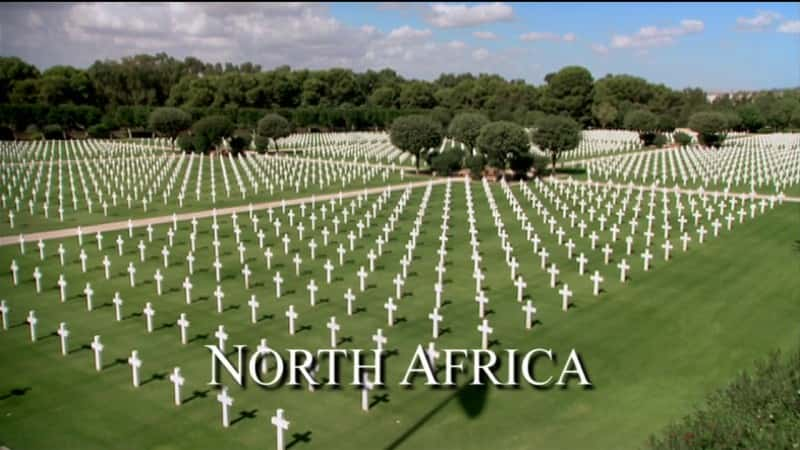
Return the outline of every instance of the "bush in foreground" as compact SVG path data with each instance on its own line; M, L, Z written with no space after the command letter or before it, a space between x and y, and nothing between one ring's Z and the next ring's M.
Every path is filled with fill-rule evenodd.
M757 363L754 376L743 372L728 386L710 395L705 405L678 423L671 425L659 436L651 436L647 446L654 450L746 449L787 449L800 448L800 351L796 351L785 361L777 351L763 361Z

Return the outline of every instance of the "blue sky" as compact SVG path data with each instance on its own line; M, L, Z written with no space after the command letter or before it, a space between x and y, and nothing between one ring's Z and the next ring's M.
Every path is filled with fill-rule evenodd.
M254 62L268 68L284 64L297 68L349 67L357 70L391 68L408 77L430 79L443 72L497 73L508 78L521 78L538 85L546 74L573 63L587 67L597 78L609 73L629 73L676 88L696 86L709 90L763 89L800 86L800 4L738 3L714 4L531 4L494 2L449 4L426 3L236 4L61 4L57 5L17 4L0 6L0 54L20 56L43 68L60 63L86 67L97 59L114 58L137 53L164 51L179 58L191 55L210 61Z

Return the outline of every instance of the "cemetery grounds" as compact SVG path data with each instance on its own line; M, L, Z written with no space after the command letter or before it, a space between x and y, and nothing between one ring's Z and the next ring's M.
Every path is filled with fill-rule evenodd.
M280 407L290 424L284 439L289 448L640 448L649 436L684 415L766 352L798 344L798 189L800 170L797 135L752 139L750 146L724 148L713 154L694 147L657 152L613 154L582 164L589 172L566 178L497 183L405 175L398 166L410 164L380 141L331 134L301 155L249 156L243 161L174 155L159 145L92 143L37 143L35 149L4 149L0 158L4 176L0 256L0 298L6 301L8 329L0 333L0 444L12 448L273 448L277 433L270 419ZM209 345L215 345L220 324L228 335L226 350L239 343L255 348L264 338L270 348L329 348L331 316L339 324L337 347L371 349L378 329L387 340L387 386L369 391L369 411L362 411L360 388L262 388L250 383L243 389L222 375L232 399L230 428L222 428L218 390L210 386ZM435 348L480 348L477 265L492 350L552 348L560 364L537 361L536 378L557 377L570 348L578 351L594 387L586 390L573 379L567 386L503 388L469 386L470 376L459 376L456 389L398 386L416 345L434 343ZM218 214L219 282L216 273L212 208L239 206L238 214ZM39 248L37 238L26 238L22 255L18 234L65 229ZM434 287L441 281L439 337L433 339L430 316L437 302ZM85 232L80 246L76 227L118 221L101 235ZM133 387L128 359L136 349L141 362L139 387ZM173 368L182 369L181 406L173 404ZM105 216L95 186L119 198ZM91 341L99 335L104 347L100 372L96 371ZM177 321L182 313L189 320L187 344L182 344ZM526 330L524 306L530 301L536 309L534 326ZM294 336L288 333L286 313L290 305L297 314ZM193 269L189 270L193 213L197 215ZM67 355L61 355L60 323L69 330ZM144 310L148 301L154 311L152 332L148 332ZM137 186L140 201L128 208L124 198ZM390 327L385 306L391 296L397 308ZM58 191L63 192L64 221L58 220ZM152 201L145 212L140 199L152 187ZM92 311L87 311L86 283L93 289ZM158 217L150 238L143 219ZM122 301L120 321L115 320L115 292ZM34 311L36 342L31 342L30 311ZM318 289L313 307L308 287L312 280ZM349 290L355 298L349 316L345 296ZM252 323L251 295L257 300L256 323ZM568 311L563 311L564 292L571 292ZM188 277L192 285L187 305L184 283ZM135 286L130 286L129 264L135 267ZM280 298L276 294L276 273L282 277ZM746 196L753 182L761 197ZM17 214L13 230L7 216L12 210ZM518 302L518 278L526 283ZM39 294L32 273L41 273ZM17 269L17 283L12 282L12 260ZM159 296L155 272L163 275ZM49 218L42 214L48 192ZM601 279L597 296L591 277ZM302 202L281 207L280 199ZM66 281L62 302L59 275ZM362 293L358 272L366 273ZM182 215L175 228L170 214ZM11 197L22 196L18 210ZM86 196L95 202L89 213ZM27 202L35 197L33 215Z

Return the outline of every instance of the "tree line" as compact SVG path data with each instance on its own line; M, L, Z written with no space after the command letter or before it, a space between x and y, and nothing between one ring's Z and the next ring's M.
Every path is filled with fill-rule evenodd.
M638 130L646 137L678 127L690 126L690 117L697 112L714 113L714 123L726 129L755 132L800 128L800 89L735 96L721 95L709 103L705 91L695 88L677 90L630 75L607 75L596 80L583 66L569 66L547 75L541 87L491 74L443 74L433 81L406 79L390 69L357 73L349 69L293 70L288 65L265 71L258 64L210 64L191 57L180 60L163 53L135 55L117 60L99 60L86 69L58 65L43 71L17 57L0 57L0 121L5 136L28 137L39 134L105 136L122 128L130 135L149 136L153 131L149 123L150 114L158 107L168 106L183 109L194 122L209 116L223 116L238 129L255 131L258 121L270 112L286 117L293 129L352 130L387 129L397 117L423 113L432 117L446 130L455 115L465 112L480 112L492 121L504 121L530 127L543 117L554 115L570 118L584 128L624 128Z

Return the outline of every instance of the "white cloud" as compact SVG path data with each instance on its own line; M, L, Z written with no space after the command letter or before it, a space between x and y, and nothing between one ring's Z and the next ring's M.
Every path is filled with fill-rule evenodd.
M513 17L513 11L512 7L501 2L469 6L462 4L435 4L431 6L431 10L427 19L430 24L439 28L460 28L511 20Z
M601 44L593 43L592 45L591 43L591 48L594 52L599 54L604 55L608 54L609 50L606 46Z
M462 41L457 40L449 41L447 45L451 48L455 48L458 49L467 47L466 46L466 44Z
M399 40L408 40L424 38L431 36L432 33L430 29L415 29L407 25L391 30L387 38Z
M487 40L492 40L497 39L497 35L495 33L486 31L477 31L472 33L473 36L478 39Z
M528 32L520 35L520 40L527 41L559 41L572 42L578 39L574 33L567 33L562 36L555 33L549 32Z
M610 46L613 48L634 48L639 49L657 47L670 45L676 42L677 38L690 34L695 34L704 31L704 24L701 20L687 19L681 21L679 27L660 28L655 26L650 26L642 27L637 33L630 35L613 35Z
M484 48L480 48L473 51L472 56L476 61L480 61L485 60L489 55L489 51Z
M778 27L778 32L785 33L800 33L800 20L793 21L789 21L785 22Z
M769 26L778 19L780 19L781 15L775 12L769 11L758 11L755 17L741 17L737 18L737 28L741 30L760 31Z

